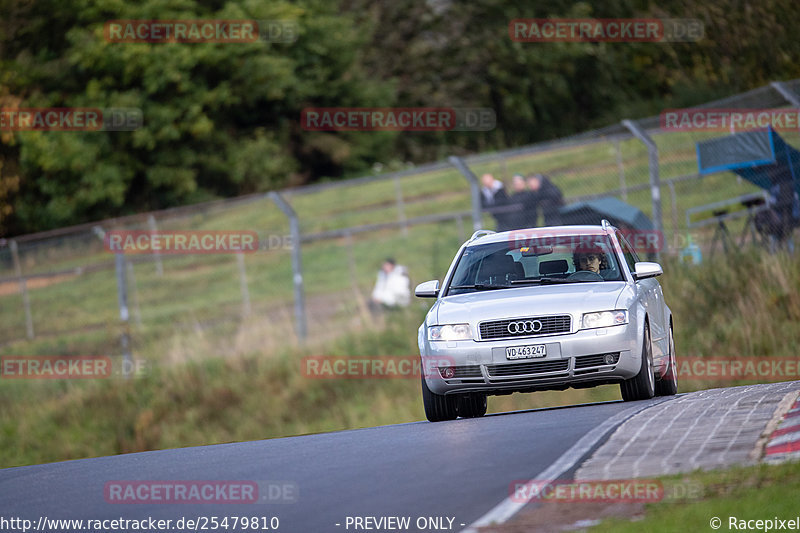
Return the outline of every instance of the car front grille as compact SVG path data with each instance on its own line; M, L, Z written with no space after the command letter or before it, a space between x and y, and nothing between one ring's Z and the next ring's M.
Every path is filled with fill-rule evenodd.
M501 364L487 365L487 371L490 377L497 377L534 374L554 372L566 372L569 364L569 359L561 359L559 360L530 362L524 363Z
M557 315L555 316L518 318L495 321L485 322L479 324L480 340L488 340L508 338L540 336L562 333L569 333L571 330L571 315ZM519 323L527 321L539 321L542 328L535 332L526 331L522 331L511 333L508 328L511 323Z
M575 358L575 369L579 369L591 367L608 365L606 364L604 359L607 354L596 354L598 355L581 356ZM610 364L615 364L619 359L619 353L613 353L614 361Z

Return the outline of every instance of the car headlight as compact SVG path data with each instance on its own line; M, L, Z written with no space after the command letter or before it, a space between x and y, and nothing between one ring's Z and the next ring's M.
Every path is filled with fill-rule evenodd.
M432 326L428 330L428 339L432 341L443 341L464 340L468 340L472 339L472 333L469 324L451 324L447 325Z
M628 324L628 313L624 310L615 310L613 311L607 311L588 313L584 313L582 317L582 329L600 328Z

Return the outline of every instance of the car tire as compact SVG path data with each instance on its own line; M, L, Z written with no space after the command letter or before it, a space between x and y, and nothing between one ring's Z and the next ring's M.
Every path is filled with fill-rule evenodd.
M458 415L457 408L457 400L454 396L440 395L433 392L427 386L424 376L422 376L421 383L423 403L426 417L430 422L436 422L456 419Z
M678 389L677 380L677 364L673 333L672 327L670 325L669 332L669 360L668 367L663 377L656 382L656 396L671 396L677 394Z
M640 370L636 376L624 381L620 384L621 394L624 401L633 401L650 399L655 396L655 379L653 367L652 346L649 325L645 323L645 328L643 336L643 344Z
M475 393L465 394L458 398L457 407L458 416L465 418L478 418L484 416L487 410L487 394Z

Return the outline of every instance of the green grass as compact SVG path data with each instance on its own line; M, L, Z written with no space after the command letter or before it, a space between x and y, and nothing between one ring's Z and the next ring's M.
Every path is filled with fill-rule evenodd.
M599 533L607 532L624 533L691 531L712 531L710 520L715 517L721 519L721 526L717 531L733 531L741 528L729 528L729 518L734 516L738 525L740 520L764 520L768 519L797 520L798 515L795 495L800 493L800 463L795 462L779 465L760 465L749 467L740 467L722 471L700 472L663 479L665 486L669 483L680 483L701 487L701 495L697 498L652 504L648 504L644 518L633 522L620 518L606 520L590 530ZM772 529L778 529L777 523Z
M676 350L679 355L716 357L795 356L800 350L800 273L796 258L781 254L774 256L744 253L727 256L719 253L713 261L708 260L699 268L671 262L665 264L666 275L660 278L667 303L673 311L676 337Z

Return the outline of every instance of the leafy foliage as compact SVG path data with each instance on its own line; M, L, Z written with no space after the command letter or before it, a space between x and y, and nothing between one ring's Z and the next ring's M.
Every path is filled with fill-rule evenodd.
M725 0L711 4L695 0L618 0L576 3L550 0L527 6L510 0L397 0L392 2L301 0L227 0L146 0L137 3L118 0L0 0L0 107L132 107L142 109L145 125L135 132L96 132L72 133L0 131L0 235L33 231L108 217L362 173L377 165L390 170L456 153L508 147L548 139L619 121L657 113L662 108L689 105L800 75L800 45L785 22L798 18L800 6L795 0ZM315 106L389 107L406 106L490 107L496 111L498 128L490 132L389 133L304 131L299 123L302 109ZM508 37L509 20L533 17L625 17L698 18L705 24L706 37L697 43L518 43ZM299 25L295 43L197 44L129 44L108 42L103 35L104 22L116 19L229 19L292 20Z

